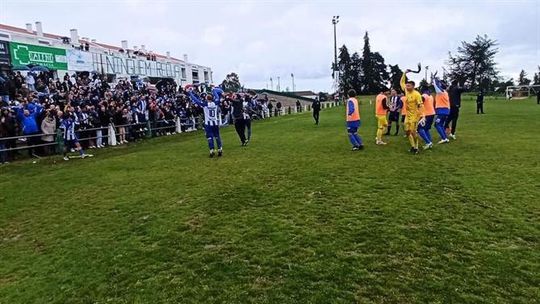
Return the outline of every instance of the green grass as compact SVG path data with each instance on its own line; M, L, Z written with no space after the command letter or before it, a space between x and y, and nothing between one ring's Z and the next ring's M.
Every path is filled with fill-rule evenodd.
M389 137L389 147L374 146L375 126L372 107L363 98L361 134L367 143L366 151L351 153L345 132L343 107L321 112L322 126L314 126L308 113L255 123L252 146L241 148L231 127L223 130L225 156L221 159L208 159L205 141L200 133L184 134L98 151L93 159L62 162L59 157L41 160L36 164L21 162L0 167L0 303L436 303L534 303L540 300L540 143L538 139L540 107L531 100L515 102L495 101L486 103L486 116L474 115L474 103L467 101L462 110L457 141L417 156L407 154L407 141L402 137Z

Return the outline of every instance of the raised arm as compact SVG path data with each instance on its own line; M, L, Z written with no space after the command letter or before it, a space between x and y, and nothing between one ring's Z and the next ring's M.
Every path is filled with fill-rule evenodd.
M203 102L191 91L189 91L188 94L189 95L192 102L193 103L201 107L203 107L205 106Z
M212 90L213 100L214 98L214 103L219 106L220 105L222 96L224 92L221 88L217 87Z
M406 73L407 72L403 73L401 78L400 81L400 86L402 91L405 92L406 92Z
M443 91L442 84L438 78L434 77L433 80L433 84L435 88L436 93L438 94L443 93L444 89Z

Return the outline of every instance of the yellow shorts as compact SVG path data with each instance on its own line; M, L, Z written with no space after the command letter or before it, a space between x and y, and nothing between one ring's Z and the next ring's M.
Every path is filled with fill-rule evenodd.
M376 115L378 126L378 128L386 128L388 125L388 123L386 115Z
M405 131L416 131L418 127L418 125L419 119L417 118L406 117L405 120L404 125Z

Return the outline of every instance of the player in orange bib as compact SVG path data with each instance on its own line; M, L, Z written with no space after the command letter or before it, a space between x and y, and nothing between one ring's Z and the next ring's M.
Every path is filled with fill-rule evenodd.
M387 96L388 92L382 92L376 96L375 112L378 126L376 138L376 144L379 145L387 145L382 139L384 133L388 126L387 114L389 109L387 102Z
M429 90L425 90L422 95L423 105L423 112L425 117L425 121L418 125L418 133L425 143L424 150L430 149L433 147L432 138L430 132L431 127L433 123L435 115L434 101L433 97L430 93Z
M352 89L348 91L348 95L349 99L347 100L346 109L346 114L347 130L349 139L353 147L352 150L354 151L361 150L364 148L361 137L357 133L360 126L360 116L359 105L356 96L356 90Z

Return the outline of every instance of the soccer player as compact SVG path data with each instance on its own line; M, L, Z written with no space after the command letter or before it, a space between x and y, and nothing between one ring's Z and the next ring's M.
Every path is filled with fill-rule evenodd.
M361 150L364 148L361 137L357 133L361 123L360 118L360 114L358 102L355 96L357 95L355 89L350 89L348 92L348 96L349 98L347 102L346 108L346 112L347 130L349 139L353 147L352 150L355 151Z
M67 152L72 148L79 152L81 159L93 156L85 153L81 145L78 140L75 130L76 125L78 124L75 115L73 106L68 105L65 109L65 114L60 110L57 114L60 120L60 128L63 129L63 138L64 142L63 159L67 162L69 159Z
M400 82L401 88L405 93L406 101L403 108L406 108L405 129L408 138L411 146L410 152L414 154L418 154L419 139L418 137L417 128L419 123L421 124L425 123L425 120L423 106L423 102L421 94L415 89L415 81L407 81L406 75L411 71L407 69L402 76Z
M418 129L418 133L425 143L423 150L432 149L433 146L432 139L430 132L431 127L433 123L435 115L434 100L432 95L430 94L429 90L425 90L422 96L423 102L423 106L425 121L421 124L419 124Z
M394 135L398 135L399 131L399 122L400 112L403 107L403 103L398 95L396 90L392 88L391 93L390 101L388 105L389 109L389 122L386 135L390 135L391 131L392 123L395 122L396 126L396 131Z
M220 100L224 90L218 87L212 90L212 95L208 94L206 97L206 101L202 101L193 93L193 89L189 87L188 93L193 103L203 108L204 113L205 125L204 123L205 134L207 139L210 152L208 157L213 158L215 155L214 147L215 149L214 140L215 140L218 149L217 152L218 157L222 157L223 153L222 143L220 135L218 115L218 111L220 104Z
M459 113L461 104L461 94L466 90L459 85L458 81L454 80L448 91L449 95L450 103L450 113L445 125L445 128L448 130L451 124L450 137L455 140L456 139L456 135L457 122L459 117Z
M377 125L378 125L376 139L376 145L387 145L382 139L384 132L388 127L387 114L389 108L387 104L387 92L381 92L376 96L375 115L376 113Z
M437 78L433 75L432 80L436 92L435 101L435 112L436 114L435 127L440 137L438 144L444 144L449 142L445 129L445 124L447 119L450 112L450 102L448 94L442 82Z

